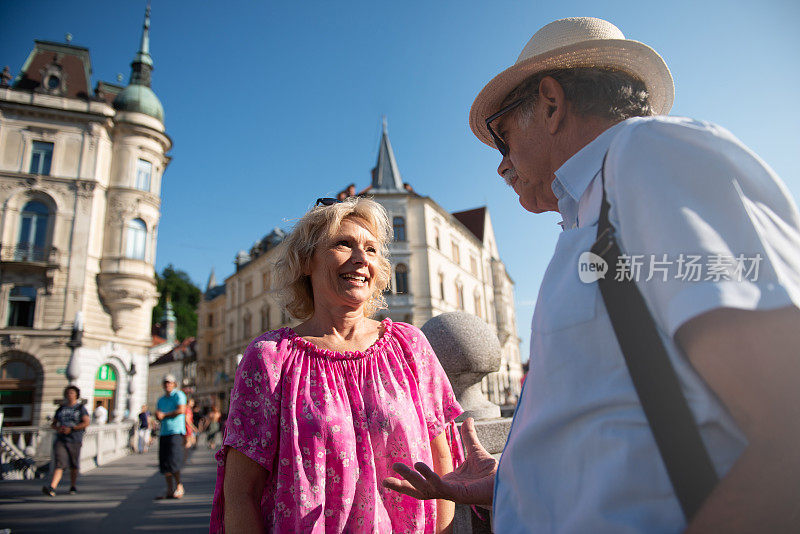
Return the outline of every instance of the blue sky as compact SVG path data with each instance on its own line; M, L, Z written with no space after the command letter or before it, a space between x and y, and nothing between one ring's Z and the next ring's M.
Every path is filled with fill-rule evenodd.
M522 357L527 359L530 322L539 285L558 235L558 214L527 214L495 173L499 155L475 139L467 125L468 109L482 86L513 61L532 34L545 23L567 16L596 16L612 21L630 38L650 44L664 57L676 81L676 97L672 113L713 121L727 127L772 166L786 182L795 199L800 198L800 109L798 105L800 32L796 29L800 6L794 1L736 2L576 2L462 1L353 2L233 0L223 2L152 0L151 52L154 60L153 89L164 104L167 133L174 139L173 160L164 177L157 268L173 263L203 287L212 266L220 279L232 273L236 251L245 249L275 226L287 228L320 196L334 193L350 182L365 186L376 159L382 114L387 116L389 132L403 179L450 211L489 206L500 250L515 284ZM127 80L141 30L145 1L20 1L0 0L0 18L5 22L0 43L0 62L16 74L36 39L62 41L69 31L75 44L90 48L94 80L115 81L118 72Z

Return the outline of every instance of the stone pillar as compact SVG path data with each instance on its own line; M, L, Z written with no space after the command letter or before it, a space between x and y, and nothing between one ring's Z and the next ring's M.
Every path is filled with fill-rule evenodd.
M460 311L437 315L424 324L422 329L449 378L455 394L465 413L458 419L462 421L470 416L477 421L500 417L500 407L486 399L481 389L481 381L484 376L499 369L501 358L501 347L496 335L486 322L476 316Z
M488 374L498 370L501 362L501 346L496 334L481 318L461 311L445 313L431 318L421 329L428 339L448 377L458 400L464 411L457 421L472 417L475 421L475 430L483 447L498 460L506 441L511 423L511 418L501 418L500 408L485 397L481 389L481 380ZM479 518L469 506L457 504L453 530L457 534L491 534L489 510L478 508L484 519Z

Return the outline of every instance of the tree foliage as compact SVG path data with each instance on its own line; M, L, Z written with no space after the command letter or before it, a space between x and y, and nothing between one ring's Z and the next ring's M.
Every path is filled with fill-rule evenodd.
M171 263L160 274L156 274L157 289L160 294L159 301L153 309L152 324L160 323L166 306L166 296L170 296L176 319L176 336L179 341L197 335L197 315L196 311L201 297L201 291L191 280L187 273L175 269Z

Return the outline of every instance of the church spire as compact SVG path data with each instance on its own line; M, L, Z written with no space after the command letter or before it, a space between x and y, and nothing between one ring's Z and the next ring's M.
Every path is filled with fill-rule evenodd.
M149 1L146 10L139 50L135 56L131 64L132 71L129 84L142 85L150 87L151 83L151 73L153 69L153 62L149 52L150 5Z
M215 272L214 268L212 267L210 275L207 282L206 291L207 292L216 287L217 287L218 284L216 279Z
M382 126L382 132L377 161L376 166L373 170L372 175L372 185L371 189L374 191L395 192L401 192L405 191L400 173L397 165L392 147L389 140L386 117L384 115Z

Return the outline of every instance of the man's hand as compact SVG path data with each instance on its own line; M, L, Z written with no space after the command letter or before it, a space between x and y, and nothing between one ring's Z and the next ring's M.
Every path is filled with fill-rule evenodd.
M65 426L61 426L58 428L58 432L65 435L69 435L72 431L72 428Z
M160 421L164 419L165 415L163 411L157 410L155 413L155 417Z
M394 491L422 500L433 499L445 499L464 504L492 505L494 478L497 468L497 462L482 446L477 437L472 418L467 418L461 426L461 435L466 455L465 462L454 471L441 477L423 462L416 463L413 469L402 463L393 464L392 469L406 480L390 477L383 480L383 486Z

